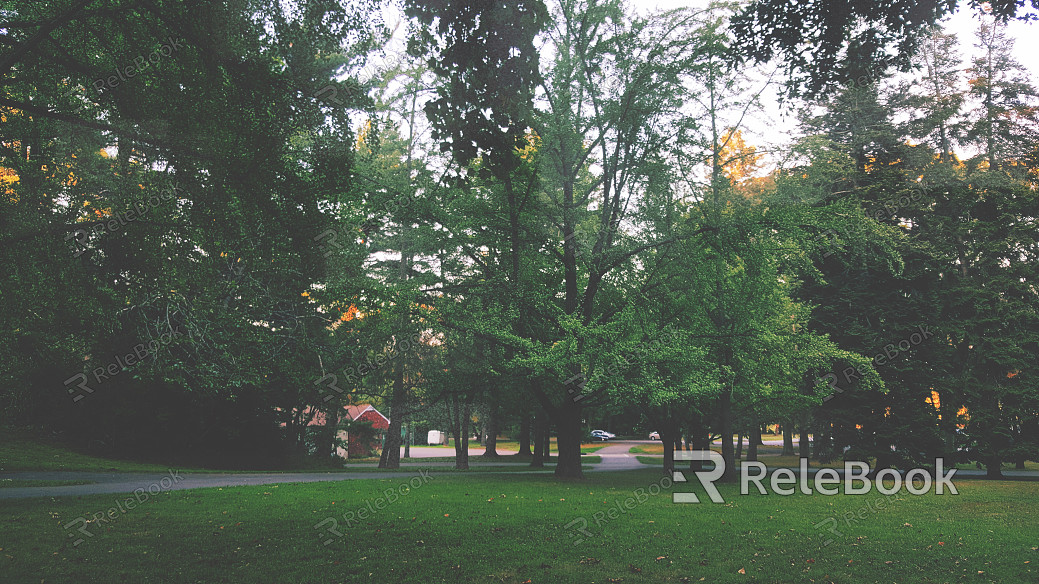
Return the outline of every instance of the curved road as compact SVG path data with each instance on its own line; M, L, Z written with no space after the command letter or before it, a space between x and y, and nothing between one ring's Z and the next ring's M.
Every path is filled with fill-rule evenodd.
M403 462L400 471L383 471L369 472L361 471L217 473L187 473L175 471L159 473L84 472L66 471L32 471L0 472L0 479L27 480L78 480L89 481L93 484L56 486L18 487L0 488L0 499L43 497L64 497L114 493L140 494L143 498L147 492L153 495L163 491L215 487L250 486L283 483L332 481L363 479L380 479L408 473L417 473L430 467L451 468L452 462ZM594 454L601 456L601 462L593 464L591 471L618 471L644 468L628 450L638 441L621 441L602 448ZM484 466L514 466L519 469L529 466L526 462L471 461L470 466L477 468ZM430 449L426 456L441 456L445 453L443 449ZM526 474L540 471L518 470L487 471L490 472L522 472ZM372 465L356 465L352 468L376 468ZM550 465L544 472L551 472L554 465ZM472 455L483 451L471 451Z
M165 473L139 473L48 471L1 472L0 479L29 480L84 480L93 484L78 485L0 488L0 499L9 499L39 497L64 497L114 493L138 494L142 498L164 491L201 488L247 486L286 483L336 481L362 479L383 479L398 476L430 473L429 468L442 467L446 470L452 466L452 462L416 462L403 462L399 471L375 471L375 465L353 465L353 468L370 468L374 471L286 472L206 473L187 474L176 471ZM596 452L602 462L591 464L590 472L616 472L652 468L639 462L636 456L628 452L633 445L651 443L650 441L615 441ZM529 464L525 462L486 461L471 461L471 467L513 467L524 470ZM1039 472L1005 470L1004 475L1008 480L1039 477ZM493 470L486 473L525 473L552 472L552 464L543 471L519 470ZM959 476L984 476L984 471L969 469L956 471Z

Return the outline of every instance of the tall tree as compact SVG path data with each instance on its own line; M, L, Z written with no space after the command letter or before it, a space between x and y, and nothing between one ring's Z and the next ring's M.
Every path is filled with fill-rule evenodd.
M1027 71L1013 58L1013 39L1006 34L1006 25L996 20L987 18L980 23L976 33L977 41L974 47L979 51L971 60L972 65L968 70L970 90L969 94L978 105L968 115L965 133L966 142L980 149L980 155L992 170L1002 170L1008 165L1021 166L1023 158L1032 150L1039 139L1039 92L1029 80Z
M885 0L869 3L851 3L836 9L826 0L759 0L748 4L734 20L733 29L742 56L759 61L780 60L789 74L789 89L796 94L815 96L846 82L881 78L885 72L893 67L908 69L914 52L929 33L929 27L954 11L961 2L957 0L926 0L912 3L899 0ZM974 9L985 9L1003 21L1011 18L1034 20L1035 14L1025 9L1025 0L1001 0L993 2L970 0L965 4ZM1039 0L1029 0L1031 8L1039 8Z

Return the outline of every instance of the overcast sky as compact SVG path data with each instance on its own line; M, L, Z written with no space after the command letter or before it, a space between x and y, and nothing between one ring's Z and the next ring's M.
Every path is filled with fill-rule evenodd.
M794 112L788 108L782 110L777 106L775 96L762 95L766 109L750 120L745 131L749 143L759 146L774 146L788 142L795 130ZM1017 61L1028 69L1033 84L1039 85L1039 23L1029 24L1015 21L1009 24L1010 36L1015 39L1014 53ZM968 7L964 7L943 22L946 31L956 35L960 44L959 53L964 69L968 67L975 40L974 34L979 22L978 13ZM627 0L641 12L655 9L672 9L682 7L704 7L708 2L701 0Z

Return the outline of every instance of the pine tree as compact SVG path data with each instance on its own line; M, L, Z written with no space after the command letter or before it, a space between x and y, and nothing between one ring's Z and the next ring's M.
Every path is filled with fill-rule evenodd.
M1005 23L987 18L977 29L975 46L979 52L971 59L972 65L968 70L970 91L969 95L979 103L968 114L965 130L965 143L980 149L979 158L987 162L990 169L997 170L1019 165L1032 149L1039 138L1039 110L1036 106L1039 92L1028 80L1026 70L1013 57L1014 40L1007 35Z
M916 59L921 75L910 82L902 84L900 94L905 96L900 106L909 111L909 121L904 124L904 133L913 140L925 144L938 152L942 161L951 162L955 159L953 148L957 141L957 125L965 99L965 93L961 84L961 62L956 50L957 39L954 35L944 33L940 26L934 26L923 41Z

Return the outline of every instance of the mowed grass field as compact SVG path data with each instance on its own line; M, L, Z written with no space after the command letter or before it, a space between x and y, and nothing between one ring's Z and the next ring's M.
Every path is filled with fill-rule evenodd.
M28 433L0 428L0 471L72 471L95 472L151 472L164 473L171 467L192 473L277 472L355 470L352 466L361 465L367 467L378 462L378 457L346 460L337 463L303 464L295 468L267 469L206 469L200 468L184 469L183 465L153 462L123 460L99 457L77 452L65 444L46 440ZM515 456L519 449L517 442L500 441L498 450L500 458L490 458L475 454L470 457L471 462L529 462L530 458ZM401 458L404 463L441 462L454 462L453 451L445 447L439 447L444 449L445 457ZM0 488L16 486L48 486L44 481L37 484L0 480ZM591 454L604 447L607 443L590 443L582 445L582 453ZM583 464L593 464L601 461L598 456L584 456ZM479 442L470 442L470 448L479 448ZM551 444L551 452L556 452L554 438ZM555 456L545 462L555 463ZM51 483L55 485L76 483Z
M406 471L384 479L177 491L155 495L127 510L122 494L56 499L3 500L0 504L0 579L3 583L78 582L220 582L279 583L327 582L476 583L813 582L1039 582L1039 482L958 480L959 495L887 496L739 495L737 485L719 486L726 503L673 504L671 490L698 492L702 501L709 499L689 482L661 489L670 482L657 470L594 474L579 482L559 482L545 475L434 474L427 479ZM97 516L118 506L112 517L103 522Z

